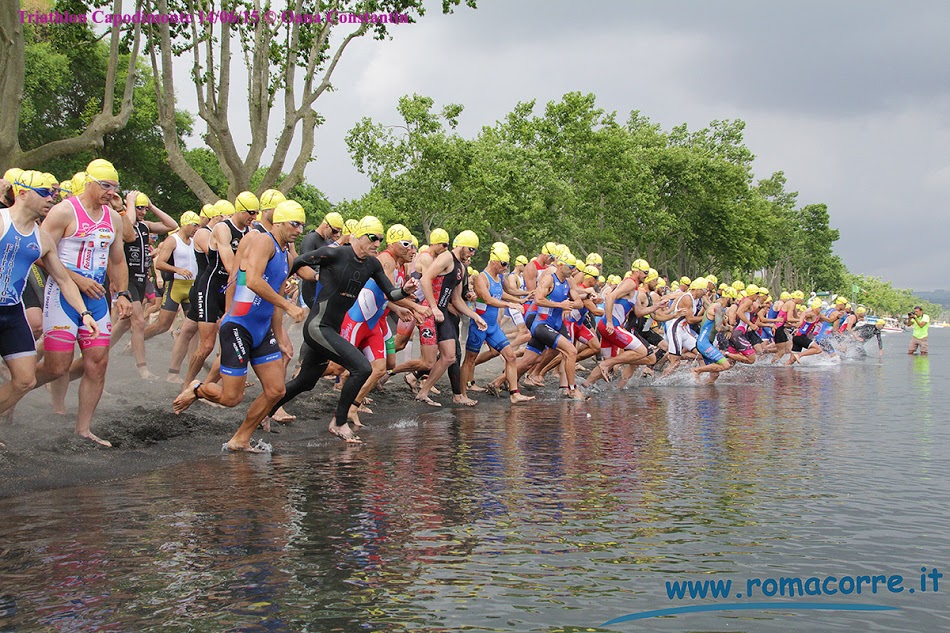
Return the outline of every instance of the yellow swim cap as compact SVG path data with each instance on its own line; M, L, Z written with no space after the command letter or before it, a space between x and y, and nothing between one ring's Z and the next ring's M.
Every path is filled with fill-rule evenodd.
M60 191L69 194L73 193L72 192L72 179L68 180L65 180L60 183Z
M190 211L186 211L181 215L179 223L181 227L184 227L192 224L196 225L200 224L200 219L197 213Z
M278 203L274 209L273 224L295 221L293 222L306 223L306 213L302 206L297 202L293 200L285 200Z
M584 272L586 277L590 277L595 279L599 277L600 272L595 265L589 264L585 266Z
M780 293L780 300L786 301L785 300L791 299L791 295L788 291L784 291Z
M559 257L558 258L558 263L566 265L569 267L575 267L577 263L576 258L569 252Z
M346 227L342 216L336 212L331 212L326 214L324 221L330 226L341 231ZM381 235L383 234L382 230L377 234ZM365 216L369 218L374 216Z
M520 255L516 257L515 261L516 265L527 265L529 261L527 257L523 255Z
M622 279L617 275L613 274L607 276L607 283L611 285L616 285L620 283Z
M685 285L689 286L690 285L692 280L688 277L684 276L680 278L678 283L682 285Z
M286 198L284 194L278 190L274 189L268 189L263 192L260 197L259 202L261 209L275 209L278 204L286 200Z
M847 302L846 298L842 296L838 296L835 300L835 304L837 305L842 304L846 304Z
M353 236L357 238L372 234L376 235L382 238L385 236L385 231L382 222L374 216L365 216L359 220L359 221L353 232ZM328 218L332 214L328 214Z
M698 277L690 283L689 288L691 290L697 289L698 290L707 290L708 283L704 277Z
M504 242L496 242L492 244L489 256L489 261L498 261L504 263L510 262L510 253L509 248Z
M600 254L595 252L593 252L588 254L586 260L586 264L591 265L601 265L603 262L602 258Z
M856 308L856 313L859 314L866 314L867 310L866 307L862 306L858 306L857 310Z
M436 228L431 231L429 238L429 244L432 245L444 244L448 245L450 241L448 233L444 229L440 228Z
M75 196L79 196L84 192L86 180L86 172L82 171L75 173L72 179L72 191Z
M140 192L137 195L135 199L135 207L147 207L150 205L150 201L149 197L145 194Z
M210 219L220 214L214 205L210 204L204 204L199 215Z
M477 249L479 246L479 238L472 230L464 230L457 235L453 243L453 247L465 247Z
M358 225L359 221L355 219L349 219L344 222L344 227L342 233L344 235L352 235Z
M737 280L732 283L732 287L738 291L744 290L745 289L745 285L742 281L738 280Z
M261 207L260 202L256 195L249 191L243 191L237 195L234 204L235 210L236 212L247 211L259 211Z
M412 235L408 228L401 224L395 224L390 227L386 233L386 243L391 244L400 241L411 241Z
M603 284L604 282L605 284L606 278L602 275L600 275L598 278L598 282Z
M10 183L11 185L15 183L19 178L22 174L25 171L17 167L10 167L4 174L3 179Z
M542 248L541 253L548 255L556 256L556 253L558 245L553 242L547 242Z
M644 259L640 258L633 261L631 265L631 270L645 272L649 272L650 266L648 262Z
M745 288L747 295L751 295L756 294L760 291L757 285L751 283Z
M708 283L711 283L715 285L719 284L717 276L710 274L705 277Z
M794 299L804 300L804 292L800 290L796 290L791 293L791 298Z
M218 200L214 205L215 211L215 215L223 215L227 217L233 216L236 211L233 204L227 200Z
M411 235L411 241L413 245L414 248L418 249L419 247L419 240L413 235Z
M654 280L658 278L658 272L655 268L650 268L645 278L644 277L644 282L649 282Z
M667 286L667 282L664 278L660 277L657 281L657 288L665 287Z
M822 303L821 299L817 297L815 297L815 298L811 300L810 304L809 304L812 309L816 309L821 307Z
M104 159L95 159L88 164L86 169L87 183L91 180L99 180L97 181L108 180L118 182L119 178L116 170L112 163Z
M27 170L20 173L12 184L15 197L22 191L29 190L29 188L51 188L56 184L55 179L50 178L51 175L42 173L34 170Z
M468 274L470 277L474 277L478 275L478 271L474 268L468 265L467 270Z

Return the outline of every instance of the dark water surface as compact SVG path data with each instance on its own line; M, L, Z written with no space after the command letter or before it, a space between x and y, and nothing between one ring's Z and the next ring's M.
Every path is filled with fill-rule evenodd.
M559 401L550 391L535 405L514 408L488 398L476 410L444 410L411 417L373 416L367 445L350 449L323 437L268 456L227 455L126 480L0 501L0 630L103 631L790 631L950 631L950 579L920 591L920 569L950 571L949 430L950 333L931 333L931 358L906 357L907 335L888 336L883 360L787 369L757 367L728 374L714 387L678 383L609 392L580 405ZM627 614L678 607L740 604L749 578L903 575L905 591L826 596L754 597L775 604L766 609L685 614L596 627ZM732 580L731 598L668 598L667 581ZM827 611L783 609L780 602L809 605L890 606L892 611Z

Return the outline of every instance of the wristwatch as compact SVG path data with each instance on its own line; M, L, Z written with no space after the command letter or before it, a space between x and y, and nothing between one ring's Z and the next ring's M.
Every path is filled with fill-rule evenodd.
M116 293L117 297L125 297L131 304L132 302L132 297L129 291L128 290L124 290Z
M81 318L87 315L92 316L94 316L92 312L88 310L86 310L80 313Z

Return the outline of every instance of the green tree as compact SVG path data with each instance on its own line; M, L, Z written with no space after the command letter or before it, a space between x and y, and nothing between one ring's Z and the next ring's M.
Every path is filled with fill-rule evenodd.
M21 5L18 1L0 12L0 171L14 165L24 168L34 168L57 158L102 148L106 136L122 130L131 118L140 36L140 25L130 25L125 43L120 25L114 26L110 32L108 47L98 41L86 25L23 25L20 15ZM54 110L55 101L72 99L71 87L89 80L83 68L78 68L67 76L62 73L63 58L57 54L56 39L62 43L89 53L90 63L104 58L103 79L96 85L97 97L82 104L81 125L67 125L67 135L56 132L64 120L45 120L47 135L38 133L25 139L21 135L21 115L37 131L36 117L41 112ZM37 74L27 74L27 45L46 42L48 46L35 48L31 53L30 66ZM72 10L76 8L70 2L60 2L53 6L58 10ZM60 90L52 91L44 82L50 72L51 83ZM122 0L115 0L116 13L122 11ZM24 100L28 87L30 100Z
M265 189L277 186L286 193L302 181L304 168L311 161L315 146L315 132L322 119L315 108L316 100L332 87L331 78L345 50L353 40L367 36L380 40L390 37L390 25L381 21L354 21L346 16L399 14L413 21L426 12L422 0L339 0L328 5L317 0L295 0L286 7L296 15L320 15L320 21L314 23L270 18L277 5L239 0L228 5L227 11L238 14L236 20L200 20L184 27L164 23L147 28L153 74L161 79L156 84L160 123L171 166L203 202L212 201L216 193L188 163L179 144L174 112L176 64L185 63L191 70L198 106L197 114L206 127L204 141L212 149L230 185L230 196L247 188L274 136L269 123L274 109L282 110L282 122L272 149L273 154L259 187ZM248 100L250 145L242 152L233 133L229 106L232 99L242 98ZM192 0L143 0L144 9L157 13L177 12L198 15L199 9ZM239 89L232 83L232 66L236 58L248 68L247 83ZM463 0L442 0L443 13L451 13ZM475 0L465 0L465 5L475 8ZM289 154L297 143L296 158Z

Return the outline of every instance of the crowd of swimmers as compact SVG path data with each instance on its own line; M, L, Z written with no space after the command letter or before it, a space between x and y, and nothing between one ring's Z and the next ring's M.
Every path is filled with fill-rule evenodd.
M492 242L483 271L470 266L482 243L471 229L452 236L437 227L423 243L402 223L386 227L374 216L348 220L332 211L296 245L307 221L304 208L278 191L246 192L173 218L136 190L120 196L118 172L110 162L98 158L70 180L58 182L52 174L10 169L0 183L0 351L9 375L0 389L0 414L7 415L28 391L49 382L54 412L64 413L69 381L80 380L76 433L107 447L109 442L92 434L91 424L104 387L110 349L128 332L139 375L150 379L144 340L174 330L166 380L184 385L171 407L177 415L199 399L233 408L243 401L251 366L262 388L226 447L239 452L264 450L251 442L254 431L296 419L283 406L330 375L341 392L327 429L347 442L356 443L372 390L399 374L421 405L440 407L438 382L447 374L453 404L475 406L474 392L504 395L515 405L534 399L520 390L542 387L549 373L557 374L562 397L583 401L604 381L622 389L631 381L687 370L710 382L737 365L765 362L793 365L805 357L863 350L863 343L876 336L880 353L882 320L869 319L864 306L852 307L844 297L809 298L799 289L772 296L771 289L743 281L721 282L714 274L666 280L641 257L623 275L605 274L600 253L573 254L568 246L549 241L534 257L512 255L507 243ZM477 385L474 368L500 355L504 369L493 380ZM301 323L303 341L296 362L289 329Z

